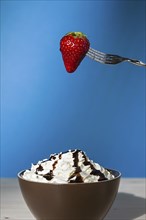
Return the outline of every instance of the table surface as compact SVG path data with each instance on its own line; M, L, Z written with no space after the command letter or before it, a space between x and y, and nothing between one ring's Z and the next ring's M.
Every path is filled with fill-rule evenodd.
M143 179L136 179L122 178L121 180L118 194L110 210L105 219L106 220L146 220L146 188L145 190L146 184L146 179L142 178ZM10 179L1 179L0 181L1 193L0 198L1 196L1 206L0 219L3 220L34 220L34 218L27 207L24 201L20 191L19 185L17 179L13 179L9 178Z

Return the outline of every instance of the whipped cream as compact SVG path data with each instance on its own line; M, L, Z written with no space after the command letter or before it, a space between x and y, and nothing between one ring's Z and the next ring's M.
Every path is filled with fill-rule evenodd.
M40 162L39 160L37 164L32 164L31 168L30 170L26 170L23 174L23 178L27 180L39 182L50 183L88 183L109 180L113 179L114 177L109 171L101 166L97 163L95 163L86 156L85 152L84 152L80 150L68 150L68 151L61 153L63 152L56 154L51 154L49 159L45 159L41 161Z

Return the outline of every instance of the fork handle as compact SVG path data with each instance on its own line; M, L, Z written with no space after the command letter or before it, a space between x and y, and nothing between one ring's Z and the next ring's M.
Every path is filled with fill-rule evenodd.
M133 59L127 58L125 58L125 61L127 61L133 64L138 66L142 66L146 67L146 64L141 61Z

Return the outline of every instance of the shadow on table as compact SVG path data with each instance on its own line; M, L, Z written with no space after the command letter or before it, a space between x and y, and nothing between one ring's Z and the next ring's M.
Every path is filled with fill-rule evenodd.
M111 209L105 219L106 220L132 220L141 216L145 214L146 214L146 209L145 207L146 203L146 199L139 197L136 196L132 194L124 193L118 193L118 194L114 203ZM143 220L142 218L141 220Z

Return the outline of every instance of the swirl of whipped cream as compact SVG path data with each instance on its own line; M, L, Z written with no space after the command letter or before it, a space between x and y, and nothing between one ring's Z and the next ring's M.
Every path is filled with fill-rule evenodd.
M114 179L113 178L115 177L109 171L101 166L97 163L95 163L86 156L85 152L84 152L80 150L76 149L74 150L70 150L56 154L51 154L49 159L45 159L41 161L40 162L39 160L37 164L32 164L31 169L27 170L23 173L23 177L24 179L33 181L49 183L88 183Z

